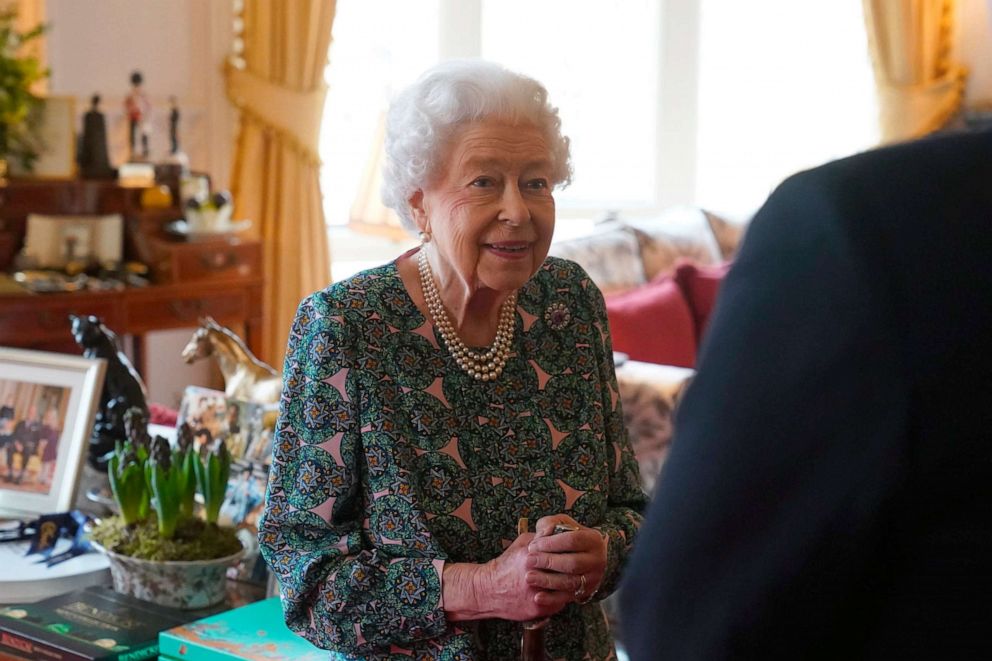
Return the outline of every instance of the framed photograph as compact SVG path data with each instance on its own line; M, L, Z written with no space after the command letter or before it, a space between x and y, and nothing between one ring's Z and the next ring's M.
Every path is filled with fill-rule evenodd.
M267 578L267 568L259 553L258 542L258 524L265 505L265 494L268 477L267 467L243 459L232 464L230 476L224 500L220 509L218 519L219 524L235 528L246 549L246 554L238 563L227 570L227 575L230 579L264 585Z
M205 443L210 448L223 440L235 461L250 461L268 465L271 452L271 430L263 429L267 408L261 404L228 398L223 391L196 386L188 386L184 392L177 419L177 427L185 422L193 430L194 446L198 452Z
M121 262L123 255L123 242L124 238L123 219L120 214L94 215L48 215L31 213L27 216L25 240L21 255L36 268L62 268L68 263L74 261Z
M70 96L51 96L44 98L38 112L38 134L40 146L39 156L32 171L23 171L12 163L11 174L42 179L70 179L76 175L76 131L75 98Z
M104 379L105 361L72 355L0 347L0 483L0 512L14 516L68 511L72 507Z

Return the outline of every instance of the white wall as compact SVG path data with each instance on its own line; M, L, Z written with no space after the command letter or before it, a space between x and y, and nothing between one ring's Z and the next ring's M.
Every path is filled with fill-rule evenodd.
M126 159L127 124L122 104L129 90L130 72L140 70L145 78L144 88L152 105L152 158L157 161L168 155L168 96L177 96L181 112L180 143L189 156L193 169L208 171L222 187L226 187L229 175L235 115L224 95L222 64L230 45L232 17L230 2L215 0L47 0L47 17L51 26L48 41L48 57L51 70L50 93L76 96L78 113L83 113L93 92L102 94L102 106L107 117L112 159L115 165Z
M168 96L176 95L181 112L180 145L189 156L192 169L209 172L216 188L228 188L237 116L225 97L222 66L231 44L233 15L230 0L47 0L47 19L50 24L47 55L51 72L49 94L76 96L79 115L87 109L92 93L100 93L107 120L112 162L117 165L127 159L127 127L122 104L128 91L131 71L140 70L144 77L144 88L152 105L151 158L160 161L168 155ZM179 353L192 333L192 328L151 334L145 343L150 365L145 376L151 400L176 407L185 385L222 385L218 372L207 362L186 367L179 359Z

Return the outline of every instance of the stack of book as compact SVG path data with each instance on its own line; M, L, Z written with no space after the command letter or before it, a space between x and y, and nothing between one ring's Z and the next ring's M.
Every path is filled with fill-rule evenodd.
M161 606L117 593L105 586L95 586L49 598L36 603L0 606L0 659L70 661L138 661L158 657L158 632L205 616L205 611L182 611Z
M314 646L288 629L285 624L281 605L278 597L273 597L238 608L214 615L164 631L159 634L159 652L161 661L230 661L234 659L249 659L259 661L291 660L296 661L327 661L329 653Z

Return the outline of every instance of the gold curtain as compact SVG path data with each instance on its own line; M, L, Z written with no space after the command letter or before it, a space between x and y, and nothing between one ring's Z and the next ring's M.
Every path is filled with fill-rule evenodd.
M304 296L330 283L330 262L319 181L318 139L326 89L323 79L336 4L334 0L297 0L282 2L267 0L245 0L243 15L244 58L228 63L225 72L228 98L240 110L240 125L233 164L231 188L236 207L236 216L253 220L252 230L263 242L265 285L264 289L263 360L280 367L296 306Z
M967 73L967 69L954 59L953 46L956 0L862 0L879 99L882 142L892 142L919 137L940 128L959 108L962 102Z

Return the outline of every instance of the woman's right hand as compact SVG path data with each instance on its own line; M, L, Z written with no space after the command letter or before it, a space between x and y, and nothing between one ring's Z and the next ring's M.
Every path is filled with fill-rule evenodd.
M484 591L482 597L488 601L496 612L495 617L508 620L524 621L547 617L556 614L571 601L573 596L571 592L549 591L528 585L527 574L536 570L528 568L529 544L535 538L533 533L525 533L518 536L510 546L498 557L483 565ZM539 600L535 598L539 593L545 595Z
M534 533L525 533L518 536L514 541L501 555L486 563L477 565L457 563L447 565L444 571L444 606L448 619L452 621L474 619L497 618L516 621L525 621L547 617L555 614L575 598L571 591L549 591L528 585L527 575L538 570L527 567L529 553L528 546L535 537ZM539 594L543 595L540 602L535 598Z

